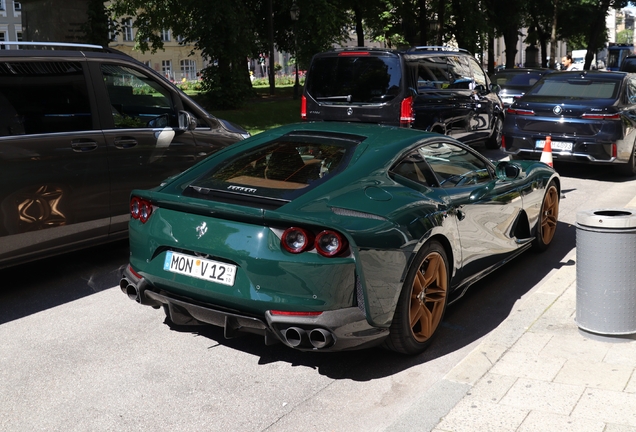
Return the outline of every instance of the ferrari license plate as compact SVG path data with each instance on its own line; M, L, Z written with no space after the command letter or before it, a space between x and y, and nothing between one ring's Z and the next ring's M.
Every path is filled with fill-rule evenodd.
M551 146L552 149L555 150L568 151L572 151L573 147L573 143L571 142L557 141L552 141ZM536 143L536 148L543 149L545 145L545 140L537 140Z
M194 256L168 251L164 263L164 270L204 280L211 281L225 285L233 286L235 281L236 269L235 265L229 264Z

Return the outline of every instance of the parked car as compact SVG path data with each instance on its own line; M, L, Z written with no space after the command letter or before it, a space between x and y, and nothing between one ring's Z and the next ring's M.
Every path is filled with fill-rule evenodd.
M0 268L78 248L123 238L127 235L129 195L133 188L149 188L157 186L167 177L178 174L210 154L248 136L245 130L209 114L159 74L126 55L91 45L19 42L20 47L33 49L0 49ZM56 50L46 49L51 44Z
M223 150L155 190L134 190L131 197L130 264L125 270L120 285L123 292L141 304L164 309L169 323L182 324L206 323L224 327L226 338L245 332L263 335L267 344L279 341L298 350L338 351L383 344L401 353L414 354L424 350L437 330L447 304L462 295L468 286L527 249L545 250L553 240L558 218L560 179L554 170L541 162L491 162L466 145L446 136L404 128L339 122L318 122L287 125L260 134Z
M418 47L403 51L369 48L346 48L315 54L307 73L302 100L301 118L310 121L339 121L373 123L414 128L448 135L466 143L485 141L488 148L499 148L501 144L501 133L504 113L502 104L488 77L472 55L466 50L443 47Z
M530 88L541 79L543 75L554 72L554 70L543 68L515 68L511 69L505 69L495 72L490 76L491 82L499 87L499 95L505 108L511 105L514 101L522 96Z
M579 72L563 72L546 75L520 99L508 108L504 126L504 148L513 158L528 159L539 159L547 136L551 136L553 160L593 164L613 164L619 173L629 176L636 175L635 151L636 131L636 77L624 72L583 71Z
M628 72L632 73L636 72L636 55L627 55L623 60L620 66L620 71Z
M608 52L606 64L607 71L619 71L621 65L624 59L628 56L634 54L634 48L633 44L615 44L608 47Z

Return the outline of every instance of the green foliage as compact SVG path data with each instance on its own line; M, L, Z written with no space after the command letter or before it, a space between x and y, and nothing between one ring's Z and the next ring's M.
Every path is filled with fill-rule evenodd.
M634 31L630 29L626 29L617 33L616 38L617 43L622 44L629 43L633 43L633 35Z

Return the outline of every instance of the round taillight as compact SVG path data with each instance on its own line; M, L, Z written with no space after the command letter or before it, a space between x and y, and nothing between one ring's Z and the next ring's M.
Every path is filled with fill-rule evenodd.
M151 215L153 210L152 204L148 201L144 199L137 197L133 197L130 202L130 212L133 219L139 220L143 223L147 222Z
M326 230L317 235L315 241L315 246L318 253L326 257L332 257L341 253L346 247L346 239L336 231Z
M285 230L281 238L281 243L284 249L291 253L300 253L309 249L312 247L313 239L313 235L304 229L296 227L292 227Z
M148 201L142 200L141 203L140 210L139 219L142 223L146 223L152 213L152 206Z
M133 219L139 219L140 215L140 211L141 203L139 198L135 197L134 196L131 200L130 205L130 209L131 215Z

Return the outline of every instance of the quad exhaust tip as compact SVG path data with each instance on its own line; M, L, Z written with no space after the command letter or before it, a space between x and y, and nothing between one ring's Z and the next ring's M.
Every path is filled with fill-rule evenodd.
M322 349L327 348L333 345L334 341L332 333L327 330L320 328L313 329L309 332L301 328L295 327L290 327L282 332L286 343L293 348L298 348L304 346L306 347L311 346L316 349Z

